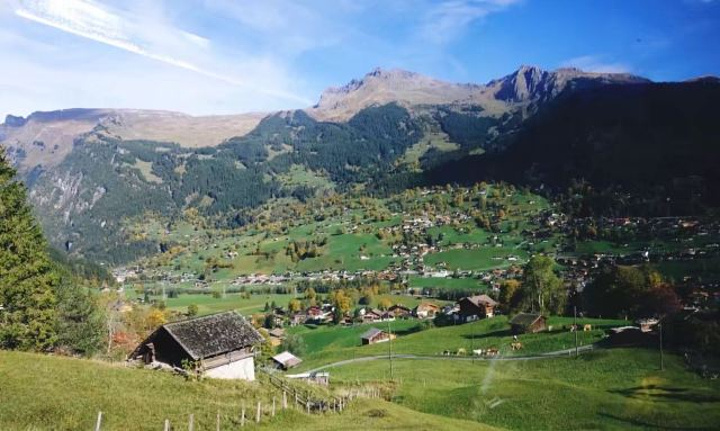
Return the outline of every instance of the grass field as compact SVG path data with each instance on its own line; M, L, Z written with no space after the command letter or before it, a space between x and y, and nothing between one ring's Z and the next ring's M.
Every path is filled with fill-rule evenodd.
M488 286L480 280L472 278L438 278L411 276L409 279L409 287L433 288L454 289L462 289L487 290Z
M410 354L424 356L436 356L447 350L455 352L462 348L469 352L473 349L498 348L502 356L516 356L537 354L573 348L575 334L563 329L563 325L569 326L574 319L565 317L550 317L547 324L553 326L553 331L534 334L525 334L518 336L523 345L523 350L512 351L510 345L513 339L506 316L498 316L472 323L422 330L415 320L391 322L390 327L399 336L392 343L392 349L395 354ZM313 345L318 349L309 349L301 365L301 369L312 369L333 362L363 357L388 354L388 347L387 343L359 346L359 336L368 326L363 327L344 328L340 327L328 327L314 330L319 331L317 335L309 331L298 330L308 345ZM593 331L578 332L578 341L580 346L591 344L602 339L606 327L626 325L625 321L597 319L578 319L579 324L593 324ZM330 342L317 342L315 337L333 340ZM382 324L381 328L386 329L388 324Z
M294 296L290 294L253 295L248 299L242 298L240 294L226 294L225 298L215 298L209 294L181 294L175 298L167 298L166 305L169 309L183 312L187 311L189 305L194 304L198 306L198 313L201 315L209 314L231 310L235 310L247 315L263 311L266 302L271 303L274 301L279 306L285 307Z
M666 371L659 371L658 352L638 349L599 350L579 357L521 361L487 361L394 360L394 377L399 382L394 401L401 405L427 413L471 420L510 429L556 430L561 429L677 429L712 430L720 424L720 382L704 380L685 370L679 356L666 355ZM372 381L388 374L388 361L374 361L334 368L332 374L335 381L354 382Z
M281 395L262 379L257 382L206 380L199 382L186 381L182 378L165 372L126 368L99 362L22 353L0 351L0 427L3 431L86 430L93 429L98 411L102 411L104 417L102 430L161 430L165 419L170 420L174 430L187 429L189 414L195 414L195 431L216 430L216 414L221 415L221 430L239 429L239 412L244 403L250 410L259 400L269 407L273 398ZM342 414L310 415L291 410L282 413L271 419L267 410L260 425L251 424L253 429L342 430L390 429L397 430L478 430L477 423L420 413L399 405L378 400L357 400ZM479 429L491 429L482 425Z
M450 270L460 269L467 270L490 270L490 269L507 267L513 264L523 264L527 259L527 252L511 247L483 247L476 249L457 249L445 251L428 255L425 259L426 264L435 265L441 262L445 262ZM518 260L508 260L514 257Z

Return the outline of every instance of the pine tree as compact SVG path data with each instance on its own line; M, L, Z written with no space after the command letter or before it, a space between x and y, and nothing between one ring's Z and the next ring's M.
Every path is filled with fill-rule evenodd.
M15 179L16 171L10 164L4 149L0 147L0 304L3 308L0 312L0 348L41 351L50 349L56 341L56 319L54 287L58 281L47 252L47 246L39 226L36 222L26 201L26 191L24 186Z

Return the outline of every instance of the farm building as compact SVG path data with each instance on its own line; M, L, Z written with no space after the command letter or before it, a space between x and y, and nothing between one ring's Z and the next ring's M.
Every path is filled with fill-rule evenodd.
M280 368L284 370L294 367L300 364L302 360L291 353L287 351L281 353L272 357L273 362Z
M254 346L265 340L242 315L234 312L225 312L166 324L159 327L130 354L129 360L141 360L145 363L180 368L185 360L199 363L200 370L205 376L214 378L254 380Z
M409 308L399 304L395 304L388 309L388 313L391 317L398 318L405 318L410 317L411 311Z
M275 328L273 329L268 331L268 332L270 343L273 347L279 346L284 338L285 334L284 330L280 328Z
M646 319L641 319L636 321L637 326L638 326L643 333L650 332L656 328L659 322L658 319L652 318L648 318Z
M521 333L536 333L547 329L546 318L540 314L532 313L520 313L513 317L510 321L512 332L516 334Z
M461 298L458 303L460 309L458 315L460 320L466 322L484 318L489 318L494 316L494 309L497 304L495 300L484 294L482 295L478 295Z
M418 318L433 318L439 312L439 308L437 305L430 303L421 303L413 309L412 314Z
M361 341L363 345L375 344L376 343L385 342L395 338L395 335L375 328L371 328L363 334L361 336Z

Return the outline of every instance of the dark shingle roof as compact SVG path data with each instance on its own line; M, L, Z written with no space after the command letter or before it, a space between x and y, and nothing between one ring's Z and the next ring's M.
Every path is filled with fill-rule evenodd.
M539 314L535 313L520 313L511 319L509 323L513 325L528 326L532 324L543 316Z
M251 324L247 322L243 316L234 312L223 313L200 317L172 323L163 326L166 331L182 346L193 359L197 360L240 349L259 343L264 339Z
M361 335L361 339L366 339L370 340L371 339L380 333L384 332L376 328L371 328L363 334Z

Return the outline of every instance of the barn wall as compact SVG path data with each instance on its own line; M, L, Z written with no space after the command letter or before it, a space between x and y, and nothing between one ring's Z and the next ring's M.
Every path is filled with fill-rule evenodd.
M254 364L253 356L236 361L209 370L204 374L208 377L222 379L241 379L251 381L255 381Z
M157 361L169 364L178 367L182 367L182 361L185 359L192 359L170 334L163 328L157 332L156 335L152 341L155 343L156 357Z

